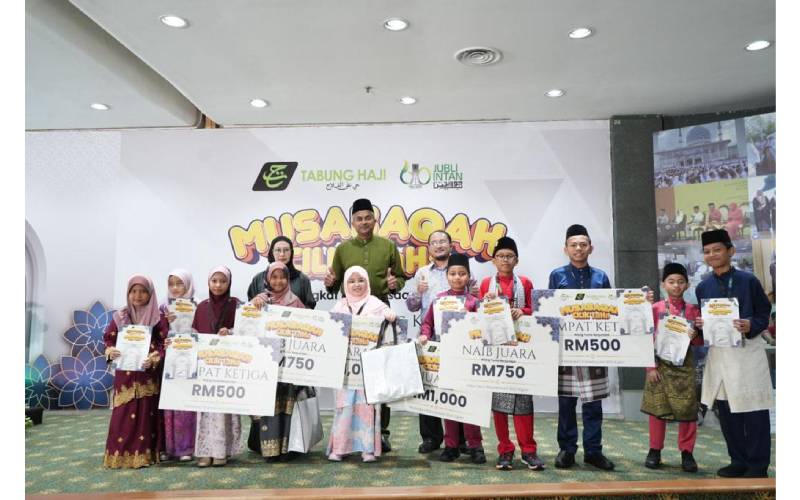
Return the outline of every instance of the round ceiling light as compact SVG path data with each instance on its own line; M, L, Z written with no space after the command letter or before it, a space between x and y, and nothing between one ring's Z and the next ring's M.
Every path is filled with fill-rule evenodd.
M750 51L759 51L767 48L771 46L771 42L764 40L758 40L750 43L745 47L745 50Z
M102 111L109 110L110 106L107 105L102 103L93 103L89 105L92 109Z
M593 30L588 27L579 27L569 32L569 37L573 39L581 39L589 37L593 34Z
M565 95L565 91L561 89L552 89L545 92L546 97L556 98L561 97Z
M502 59L502 53L497 49L486 47L469 47L457 51L454 56L456 60L466 65L477 66L485 66L497 63Z
M250 100L250 104L251 106L257 108L263 108L268 106L269 105L268 101L258 98Z
M409 25L409 22L401 18L389 18L384 21L383 25L385 29L392 31L401 31L407 29Z
M407 105L415 104L417 101L417 99L413 97L409 96L404 96L399 99L400 103Z
M188 23L185 19L178 16L172 15L164 15L160 17L160 21L165 25L174 28L184 28L188 27Z

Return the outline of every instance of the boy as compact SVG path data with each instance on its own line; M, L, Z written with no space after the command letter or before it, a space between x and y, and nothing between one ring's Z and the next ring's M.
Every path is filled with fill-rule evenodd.
M451 296L464 296L464 306L467 311L476 312L479 300L468 292L468 285L471 276L468 257L462 254L451 254L448 260L447 271L447 278L450 289L440 293L436 297ZM459 445L459 423L455 421L444 419L444 438L445 448L440 456L440 460L446 462L452 462L460 456ZM470 424L462 424L472 462L476 464L482 464L486 462L485 452L482 446L482 436L480 427ZM420 330L419 341L423 345L430 339L436 338L434 323L434 308L431 304L426 313Z
M559 366L559 411L557 437L560 449L555 462L556 468L568 468L574 465L578 436L576 410L578 396L582 399L584 462L604 470L614 470L614 464L602 454L602 399L609 397L609 385L606 367L579 367ZM589 266L588 258L594 249L585 226L574 224L567 229L564 251L571 262L567 265L553 270L550 275L548 289L561 289L612 288L605 271Z
M534 438L534 412L532 396L503 393L494 393L492 397L492 411L498 443L498 460L495 468L502 470L511 470L513 466L514 445L509 436L508 415L513 415L514 427L520 448L522 461L530 470L542 471L546 466L537 454L537 444ZM505 297L510 302L512 318L516 321L520 316L532 314L531 293L534 284L527 277L515 274L514 269L519 262L517 246L512 238L503 236L499 239L492 255L497 272L496 276L488 277L483 280L480 287L480 298L493 299L498 296Z
M734 327L743 335L744 347L710 347L704 371L701 401L709 407L716 401L722 431L732 463L716 471L720 477L767 477L771 447L769 408L773 406L773 392L767 359L761 334L768 326L771 306L760 282L753 274L735 269L730 265L735 249L727 231L721 229L705 232L701 235L705 262L713 269L713 274L702 281L695 289L698 302L712 298L737 298L739 306L739 320L733 320ZM699 330L703 328L703 317L694 321Z
M682 458L681 467L686 472L696 472L698 468L692 452L696 441L698 403L695 388L695 370L692 349L689 348L681 367L659 358L656 359L656 367L648 368L641 407L641 411L649 415L650 450L645 461L645 466L654 469L661 467L661 454L664 444L667 420L678 421L678 443ZM667 293L667 299L652 305L655 329L657 334L659 322L667 315L681 316L691 324L700 314L699 307L684 302L683 295L688 288L688 275L685 267L678 263L667 263L663 269L662 284ZM693 329L690 334L691 345L703 345L702 340Z

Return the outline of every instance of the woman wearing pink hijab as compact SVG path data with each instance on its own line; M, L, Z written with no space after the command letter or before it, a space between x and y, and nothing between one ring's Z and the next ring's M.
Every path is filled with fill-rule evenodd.
M180 461L191 461L194 450L196 418L196 412L171 410L162 410L163 428L163 435L165 439L164 450L160 458L163 461L173 457L179 457ZM169 299L181 298L186 299L194 299L194 292L193 279L191 273L184 269L173 269L168 276L168 299L161 305L160 310L168 319L171 323L175 318L168 312Z
M363 462L373 462L381 453L380 406L367 404L364 391L359 389L341 389L336 392L335 414L326 453L330 461L341 461L344 455L361 451ZM354 315L380 316L389 321L396 320L396 314L382 301L371 295L368 272L360 266L352 266L345 271L344 280L346 296L340 299L331 310L332 312L347 313Z
M114 374L114 389L112 411L103 463L106 468L135 468L146 467L158 461L159 446L157 436L158 397L160 380L157 375L158 366L164 354L163 339L169 329L166 319L159 311L155 290L151 279L141 275L134 275L129 279L127 287L127 305L114 313L112 320L104 331L105 353L107 360L119 359L121 352L115 347L118 332L124 327L130 325L144 325L152 328L149 354L142 364L144 371L130 371L116 370Z
M739 230L744 223L744 215L741 209L734 201L729 206L727 222L725 228L732 240L738 239Z

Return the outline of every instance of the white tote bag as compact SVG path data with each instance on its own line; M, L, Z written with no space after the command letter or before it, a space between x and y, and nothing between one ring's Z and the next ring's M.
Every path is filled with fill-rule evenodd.
M308 453L312 447L322 440L323 436L323 431L319 411L318 398L311 388L312 393L310 396L306 390L299 393L293 409L290 426L290 431L288 445L288 451L304 453Z
M384 321L376 348L362 353L361 356L364 387L367 403L372 404L385 403L413 396L424 392L421 373L415 344L411 342L392 346L382 346L388 322ZM391 323L395 339L397 337L395 324Z

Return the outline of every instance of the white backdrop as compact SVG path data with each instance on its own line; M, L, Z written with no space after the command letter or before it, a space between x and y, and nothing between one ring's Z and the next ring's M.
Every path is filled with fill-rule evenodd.
M161 300L165 295L168 270L184 266L195 275L199 300L208 296L204 283L210 267L227 264L233 272L233 294L244 299L251 277L266 266L266 243L280 230L295 240L296 265L312 276L325 273L327 249L338 241L321 241L343 225L353 199L367 196L381 212L380 232L392 231L410 274L426 259L414 238L424 241L431 230L447 224L456 242L469 253L488 256L498 238L506 233L517 241L520 255L519 272L532 278L535 287L546 287L550 270L567 262L562 250L566 227L575 222L587 225L596 249L590 263L614 276L608 121L362 126L195 130L157 130L90 132L39 132L27 134L26 185L26 218L42 244L46 266L45 290L41 291L45 330L33 333L43 338L44 352L52 361L68 350L60 335L71 325L72 310L88 307L96 298L118 307L124 303L126 278L137 272L153 277ZM266 162L297 162L297 168L284 191L252 191L254 183ZM443 168L460 174L461 189L435 189L435 172ZM404 165L419 164L424 185L413 190L400 175ZM493 272L492 263L472 261L473 272L479 280ZM621 412L618 396L604 403L608 413ZM410 316L402 300L392 301L400 315ZM554 401L541 401L536 410L553 411ZM317 308L330 309L334 300L321 300ZM314 291L323 289L321 279L311 280ZM249 256L245 250L248 240L253 243ZM414 287L410 279L403 292Z

